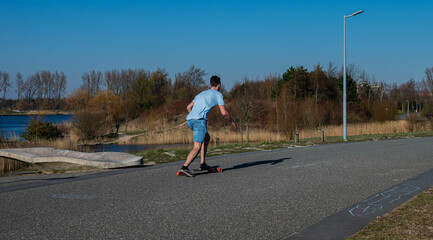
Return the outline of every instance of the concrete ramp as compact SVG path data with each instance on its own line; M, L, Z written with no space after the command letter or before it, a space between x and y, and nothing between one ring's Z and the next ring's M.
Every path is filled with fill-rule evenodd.
M34 165L50 165L67 164L106 169L113 168L129 167L134 166L142 165L143 161L142 157L136 156L128 153L110 152L86 153L74 151L59 149L44 147L37 148L28 148L6 149L0 149L0 157L4 157L28 163Z

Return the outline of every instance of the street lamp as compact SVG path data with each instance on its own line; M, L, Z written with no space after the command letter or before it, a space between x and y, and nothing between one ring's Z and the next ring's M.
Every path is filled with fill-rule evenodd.
M346 18L352 17L357 15L363 13L363 11L358 11L348 16L344 15L344 52L343 71L343 135L344 141L347 141L347 99L346 94L347 90L346 83Z

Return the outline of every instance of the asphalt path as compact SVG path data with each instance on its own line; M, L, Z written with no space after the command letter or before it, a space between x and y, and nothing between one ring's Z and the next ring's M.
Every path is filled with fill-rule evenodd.
M0 239L285 239L321 221L357 205L377 194L397 186L407 180L433 169L433 137L331 144L229 155L209 158L207 164L219 166L225 170L221 173L202 174L193 178L175 176L182 162L178 162L149 167L121 169L106 172L51 175L31 175L0 178ZM197 159L190 168L199 167ZM420 188L414 186L413 192L421 192ZM352 209L356 215L359 209ZM394 199L395 204L401 199ZM363 213L368 214L364 207Z

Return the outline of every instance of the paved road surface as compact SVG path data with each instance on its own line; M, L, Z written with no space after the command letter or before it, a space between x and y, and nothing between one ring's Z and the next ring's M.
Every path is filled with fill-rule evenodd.
M35 175L0 178L0 239L284 239L307 227L360 202L365 199L433 168L433 137L335 144L240 154L209 158L208 164L221 166L225 172L200 175L194 178L178 177L175 173L180 166L180 162L142 168L134 168L87 174ZM198 167L194 162L192 168Z

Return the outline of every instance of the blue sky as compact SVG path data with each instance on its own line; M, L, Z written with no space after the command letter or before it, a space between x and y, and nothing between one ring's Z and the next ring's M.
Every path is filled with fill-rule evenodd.
M361 9L366 12L355 17L347 19L347 64L353 63L379 80L390 84L407 82L411 77L420 82L425 76L424 72L427 67L433 67L433 13L433 1L316 1L312 0L298 1L251 0L247 1L176 1L172 0L154 1L80 1L41 1L0 0L0 70L9 72L14 82L16 72L21 72L25 77L41 70L62 71L67 75L68 92L81 85L81 75L93 69L103 71L114 69L141 68L152 71L164 67L173 81L176 73L186 71L192 64L205 70L211 75L216 74L222 77L223 84L229 89L246 76L253 79L262 78L269 74L281 74L291 66L302 65L310 70L318 63L325 65L330 61L342 67L343 61L343 17Z

